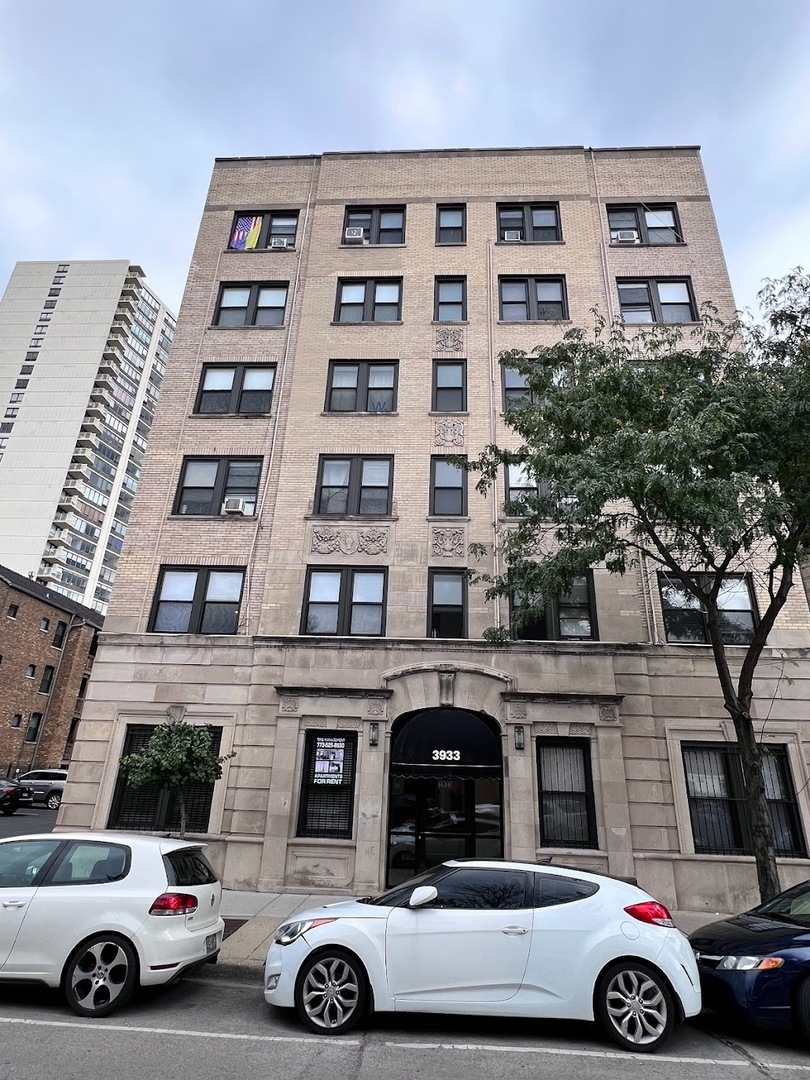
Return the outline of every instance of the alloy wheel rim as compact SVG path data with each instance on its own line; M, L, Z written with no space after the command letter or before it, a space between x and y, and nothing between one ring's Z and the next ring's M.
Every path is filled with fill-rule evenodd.
M72 970L70 983L73 996L77 1004L88 1010L97 1010L113 1003L121 993L126 983L130 965L126 954L120 945L113 941L100 941L87 948L77 961Z
M607 1013L615 1029L628 1041L637 1045L647 1045L660 1039L666 1029L668 1017L666 1000L660 987L647 973L626 969L616 974L608 985L606 996Z
M357 975L349 963L339 958L321 960L311 968L306 977L303 988L303 1003L308 1017L317 1025L327 1029L336 1027L347 1021L358 1007L360 989Z

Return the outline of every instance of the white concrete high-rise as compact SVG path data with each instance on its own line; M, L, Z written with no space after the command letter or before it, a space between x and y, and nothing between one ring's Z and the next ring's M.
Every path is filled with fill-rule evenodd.
M126 260L17 263L0 305L0 563L48 585L53 589L105 614L116 570L175 325L174 316L146 286L142 269Z

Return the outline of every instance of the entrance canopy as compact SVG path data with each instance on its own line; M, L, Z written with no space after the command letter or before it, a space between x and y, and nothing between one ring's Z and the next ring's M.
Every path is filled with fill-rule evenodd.
M486 775L502 775L502 756L501 741L494 724L478 714L465 710L445 708L420 711L397 725L393 738L390 771L392 775L425 777L445 775L450 771L456 776L466 774L473 778Z

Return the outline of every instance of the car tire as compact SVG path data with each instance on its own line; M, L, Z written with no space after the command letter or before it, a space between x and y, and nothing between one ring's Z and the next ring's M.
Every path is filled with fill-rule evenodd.
M55 810L59 808L62 797L59 791L49 793L45 801L48 809Z
M68 959L62 978L62 991L69 1006L79 1016L92 1018L108 1016L129 1002L139 981L138 959L134 947L127 939L112 933L102 933L93 936L76 948Z
M16 807L10 808L3 808L0 812L5 816L9 816L15 813L17 808Z
M664 978L656 969L642 961L629 959L614 963L602 973L596 988L594 1005L596 1017L605 1034L622 1048L633 1052L650 1053L657 1051L667 1041L675 1025L676 1012L672 994Z
M795 1002L795 1014L796 1026L799 1033L807 1042L810 1042L810 977L807 977L800 985L797 992Z
M296 982L294 998L299 1017L308 1029L318 1034L334 1036L346 1033L356 1025L365 1013L369 998L367 977L358 959L348 951L335 947L306 958L300 969Z

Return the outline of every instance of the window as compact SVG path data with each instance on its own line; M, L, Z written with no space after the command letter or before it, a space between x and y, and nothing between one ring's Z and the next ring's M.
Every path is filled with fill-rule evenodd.
M26 672L26 678L34 678L36 674L36 665L32 664L28 664Z
M231 414L254 415L266 414L270 411L275 374L275 366L253 365L237 365L231 366L205 365L195 410L199 414Z
M33 840L9 841L0 846L0 886L7 888L26 888L32 886L52 856L61 845L62 840Z
M150 623L150 632L181 633L236 634L237 630L244 575L244 568L162 567Z
M13 428L13 422L2 422L0 425L0 433L7 434L12 432Z
M428 624L427 628L428 636L435 638L467 638L466 615L467 576L464 571L451 571L429 570Z
M56 308L57 301L53 299L49 299L44 302L43 307L47 310L52 310Z
M21 403L24 399L24 393L12 393L10 396L10 402L16 404Z
M58 621L52 644L53 647L57 648L61 648L63 644L67 629L67 624L62 621Z
M466 410L466 360L455 361L433 360L433 383L432 408L434 412L460 412Z
M309 568L302 624L302 634L327 634L380 636L384 633L386 580L387 571L383 568L373 569L344 568Z
M262 458L185 458L174 509L175 514L209 516L224 513L224 500L230 498L242 498L244 502L244 513L251 516L255 513Z
M675 244L684 242L681 235L674 205L616 205L607 207L611 244Z
M314 506L317 515L361 515L374 516L390 514L393 464L393 459L389 457L329 457L321 456L319 464L319 474Z
M591 765L590 742L585 739L556 739L537 738L537 750L541 846L554 847L596 849L597 843Z
M687 591L682 584L661 572L658 576L667 642L709 644L708 623L706 613L699 600ZM756 614L749 575L729 575L723 579L717 600L723 640L728 645L746 645L751 642L756 622ZM709 589L713 575L696 573L693 578L700 586Z
M436 277L435 282L434 320L440 322L461 322L467 319L466 305L466 277L452 278Z
M515 640L598 640L592 575L576 576L568 593L545 604L526 622L519 628L513 624L511 635ZM517 593L510 598L510 619L520 607L521 595Z
M78 885L101 884L122 879L127 875L130 865L130 849L122 845L89 841L71 841L66 847L59 857L50 878L51 885Z
M352 362L330 361L325 411L332 412L362 412L389 413L395 410L398 369L398 362Z
M10 407L6 409L4 416L7 418L13 419L17 417L19 411L19 407Z
M44 632L48 631L50 625L50 621L47 617L40 620L40 630Z
M431 461L431 485L429 514L436 516L462 516L467 514L467 472L442 456L432 456Z
M61 288L51 288L48 293L48 297L58 297L61 292Z
M283 326L287 294L287 282L278 282L265 284L232 284L222 286L214 321L215 325L223 327L261 326Z
M500 300L500 319L505 322L520 321L555 321L567 318L567 309L564 278L529 277L531 278L499 278Z
M620 279L617 282L622 317L624 322L630 324L666 323L673 324L694 322L696 318L694 304L692 299L690 279L671 280L653 279L634 280Z
M506 513L512 515L520 515L521 507L509 507L508 504L525 498L536 497L545 493L545 486L539 484L530 474L528 466L524 463L506 465L506 482L507 502Z
M498 204L497 210L498 218L498 239L502 242L549 242L561 240L559 224L559 204L548 204Z
M433 882L438 894L436 900L424 906L435 909L474 910L516 910L531 906L527 902L527 874L517 870L471 869L458 870Z
M60 274L68 272L70 264L58 264L56 272Z
M22 714L14 714L9 725L13 728L20 728L22 721Z
M295 246L298 218L298 211L269 211L256 215L250 214L244 215L238 214L234 220L229 243L229 249L239 251L263 249L282 246L278 244L273 245L272 241L282 239L287 242L283 246L291 248Z
M24 742L36 742L39 733L42 717L41 713L36 712L31 714L24 738Z
M393 279L343 279L338 282L337 299L335 321L343 323L382 322L400 321L401 314L402 280Z
M582 880L542 873L535 873L534 878L534 908L548 907L568 903L594 895L599 890L599 886L594 883L588 882Z
M738 746L726 743L701 742L683 745L683 756L690 816L696 854L753 854L746 793ZM806 851L798 816L795 792L790 773L786 747L769 745L761 749L767 802L774 834L776 855L804 858Z
M42 677L39 688L39 692L45 694L49 694L51 689L55 668L50 665L46 665L44 668Z
M10 604L7 610L7 617L12 619L16 619L19 609L19 605L15 604Z
M332 731L315 732L307 731L306 737L301 798L297 832L298 836L340 839L352 839L355 766L357 750L357 734Z
M452 204L450 205L439 205L437 209L436 242L440 244L461 244L466 243L466 204Z
M363 243L377 245L404 244L405 206L394 206L392 207L347 207L345 212L343 242L353 242L352 234L347 234L346 230L362 229Z
M35 362L39 355L37 352L27 352L25 358L26 361Z

